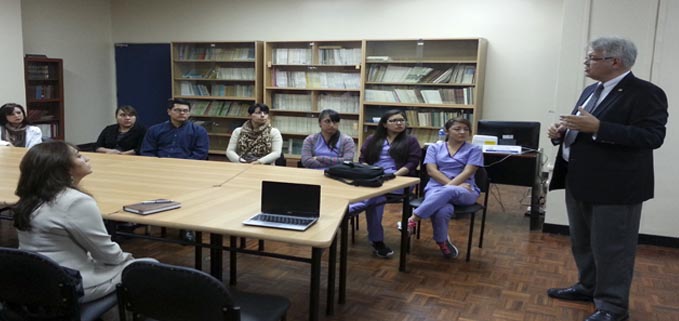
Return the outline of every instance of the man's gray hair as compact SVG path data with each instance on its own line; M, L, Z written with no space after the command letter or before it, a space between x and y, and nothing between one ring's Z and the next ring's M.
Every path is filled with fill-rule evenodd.
M612 57L619 58L623 66L629 69L634 65L637 55L637 48L631 40L616 36L605 36L592 40L588 46L594 51L600 51L607 57Z

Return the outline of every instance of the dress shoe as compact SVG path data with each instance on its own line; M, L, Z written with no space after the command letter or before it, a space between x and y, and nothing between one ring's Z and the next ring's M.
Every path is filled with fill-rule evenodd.
M585 321L625 321L629 320L629 315L628 313L616 314L608 311L602 310L598 310L588 317Z
M564 300L581 301L592 301L593 297L579 290L574 287L569 287L567 288L551 288L547 290L548 296L555 298Z

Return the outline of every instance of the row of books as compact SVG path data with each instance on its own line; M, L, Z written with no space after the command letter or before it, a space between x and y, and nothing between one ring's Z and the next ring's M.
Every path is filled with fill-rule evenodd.
M341 89L360 89L360 76L358 73L340 72L327 72L305 71L285 71L274 69L273 82L274 87L295 88L318 88Z
M195 116L220 116L243 117L248 117L248 109L251 104L246 102L232 101L196 101L192 103L192 108L191 113Z
M359 95L348 93L334 94L336 93L323 93L318 96L318 111L325 109L332 109L340 113L358 113L359 107ZM273 108L279 110L302 111L312 111L312 98L310 94L293 94L277 93L273 95Z
M277 128L283 133L298 134L306 134L313 133L318 131L318 119L314 117L302 117L280 116L275 116L273 119L272 125ZM339 122L339 130L345 134L351 136L357 136L358 130L358 121L356 120L346 119Z
M52 73L48 65L41 65L31 64L26 66L27 74L27 78L30 80L43 80L56 79L56 73Z
M310 48L275 48L273 52L273 58L274 64L306 65L311 64L312 60L312 54Z
M283 139L282 151L284 154L289 155L291 154L296 155L301 155L302 148L304 139L293 138Z
M56 116L48 112L48 110L35 108L31 108L26 111L27 113L27 118L30 122L34 122L49 121L56 119Z
M38 85L36 86L28 86L28 91L29 93L33 93L31 98L40 99L45 99L56 98L57 94L57 90L55 86L53 85Z
M439 128L443 127L448 120L453 119L460 117L469 118L471 114L460 111L429 111L419 112L415 110L406 110L405 113L408 120L408 126L417 127L435 127Z
M253 97L254 87L253 85L234 85L212 84L209 91L207 86L203 84L196 84L185 81L180 82L180 96L207 96L240 97Z
M209 79L232 80L255 80L255 68L244 68L222 67L215 67L208 69L191 69L186 72L182 73L182 78L191 79Z
M473 94L473 88L469 87L463 88L455 88L433 89L426 90L424 89L410 89L406 88L386 89L365 89L365 101L374 102L408 103L445 104L461 104L470 105L474 103Z
M239 61L243 60L250 61L254 61L255 57L254 47L225 48L213 47L200 47L192 45L177 45L176 56L178 60L218 60L225 61L234 60Z
M357 65L361 63L362 56L361 55L361 48L355 48L319 47L319 64L336 65Z
M424 66L414 66L384 65L370 65L368 72L368 82L375 82L404 83L438 83L461 84L473 84L476 70L476 66L472 64L457 64L448 68L435 68Z

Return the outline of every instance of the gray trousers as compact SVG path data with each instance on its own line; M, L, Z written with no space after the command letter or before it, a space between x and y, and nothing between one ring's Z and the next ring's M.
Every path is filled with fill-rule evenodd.
M574 200L567 185L566 190L566 204L569 221L572 251L579 274L579 283L575 286L593 296L596 308L616 313L627 313L629 305L629 294L633 275L635 255L637 246L642 204L624 205L595 205Z

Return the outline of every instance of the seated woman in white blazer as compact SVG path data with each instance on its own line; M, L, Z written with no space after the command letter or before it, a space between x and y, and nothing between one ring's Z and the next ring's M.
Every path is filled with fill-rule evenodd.
M112 241L105 228L100 212L94 199L79 187L80 181L92 172L88 158L80 154L72 145L59 141L50 141L35 146L27 151L20 164L20 177L16 191L19 201L11 207L14 213L14 226L18 229L19 249L40 253L49 257L60 265L80 271L83 282L84 293L83 302L92 301L113 292L120 281L122 270L134 260L130 253L123 252L118 244Z
M25 110L21 105L13 103L8 103L0 107L0 146L5 145L30 148L31 147L42 142L42 132L38 127L29 125Z

